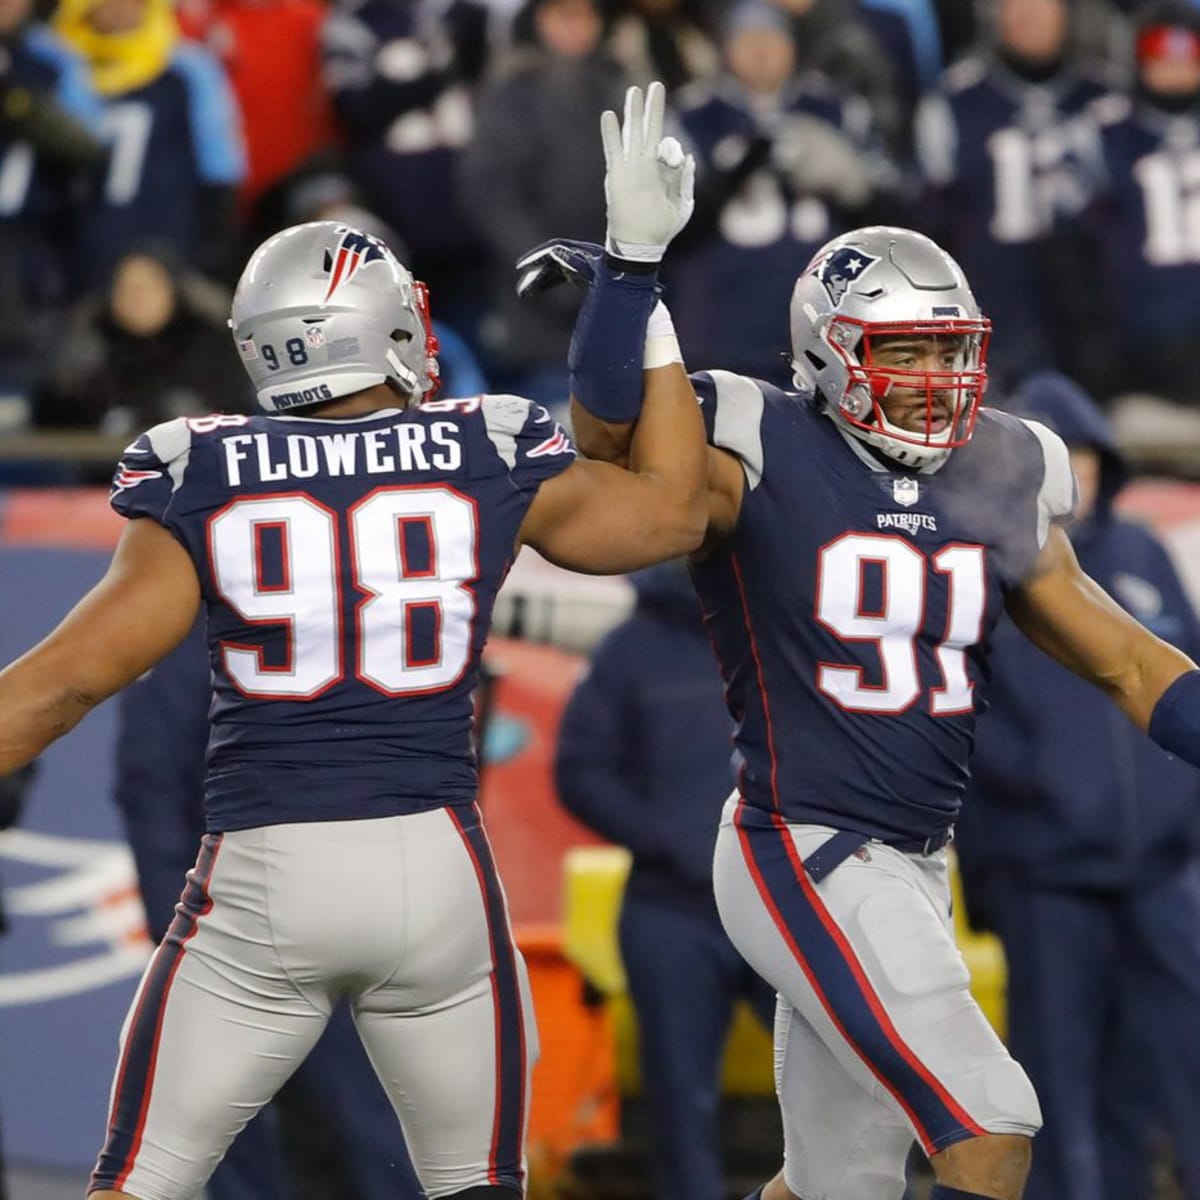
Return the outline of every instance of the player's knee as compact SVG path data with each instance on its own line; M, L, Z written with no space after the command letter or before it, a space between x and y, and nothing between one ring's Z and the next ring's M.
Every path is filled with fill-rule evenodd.
M1013 1059L1005 1055L992 1058L984 1068L983 1080L989 1118L986 1123L989 1132L1020 1135L1031 1139L1042 1126L1042 1115L1036 1093L1023 1068Z
M995 1197L1001 1200L1019 1200L1029 1173L1032 1154L1032 1140L1029 1136L1008 1134L985 1134L952 1145L935 1156L932 1161L937 1184L944 1190L940 1192L935 1188L933 1195Z
M520 1191L502 1185L480 1185L440 1198L440 1200L522 1200L522 1195Z

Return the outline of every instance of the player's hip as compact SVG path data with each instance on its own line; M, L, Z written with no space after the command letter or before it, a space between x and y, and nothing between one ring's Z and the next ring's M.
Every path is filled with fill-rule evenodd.
M185 924L172 932L191 956L209 962L216 974L241 986L252 977L266 991L299 989L322 1007L340 992L361 993L386 984L407 994L413 1007L443 1002L466 987L484 985L500 946L511 944L504 895L476 807L467 806L372 819L268 825L207 836L196 871L191 872Z

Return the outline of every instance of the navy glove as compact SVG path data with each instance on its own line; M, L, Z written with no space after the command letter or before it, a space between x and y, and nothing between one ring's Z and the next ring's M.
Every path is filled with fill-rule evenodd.
M564 282L569 282L583 292L587 291L595 278L597 266L605 257L604 247L596 243L558 239L544 242L523 254L515 263L518 274L516 290L519 297L528 298L549 290Z

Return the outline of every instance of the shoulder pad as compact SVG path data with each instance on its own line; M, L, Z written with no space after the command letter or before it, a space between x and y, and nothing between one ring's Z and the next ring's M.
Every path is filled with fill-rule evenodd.
M761 483L764 467L764 451L762 426L765 403L764 391L758 381L723 370L714 370L693 376L696 393L705 412L705 422L710 444L733 454L742 462L748 485L752 491Z
M1076 486L1068 450L1060 436L1038 421L1020 417L1021 424L1037 438L1043 455L1044 473L1038 495L1038 515L1037 544L1040 549L1045 543L1051 523L1063 520L1070 516L1076 505Z
M149 453L165 466L188 454L192 445L193 431L189 419L180 417L159 424L149 429L127 447L122 455L133 456Z
M498 454L510 471L514 468L516 461L516 441L527 422L535 405L526 398L509 394L480 396L480 409L488 437Z

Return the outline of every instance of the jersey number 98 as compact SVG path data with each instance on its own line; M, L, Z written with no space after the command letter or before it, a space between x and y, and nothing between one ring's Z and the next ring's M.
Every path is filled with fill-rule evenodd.
M237 499L210 519L208 537L212 576L221 598L249 626L283 626L287 651L284 665L267 665L262 646L222 641L224 669L240 693L257 698L312 699L343 679L348 669L361 682L390 697L447 690L461 679L470 661L476 601L470 585L477 575L477 520L475 503L449 486L381 486L347 511L348 546L342 545L337 514L305 493ZM429 559L414 567L407 561L408 524L421 525ZM282 569L269 581L264 574L264 540L270 530ZM348 580L361 596L352 610L353 632L346 637L343 583ZM413 631L418 621L429 633L433 651L418 655Z

